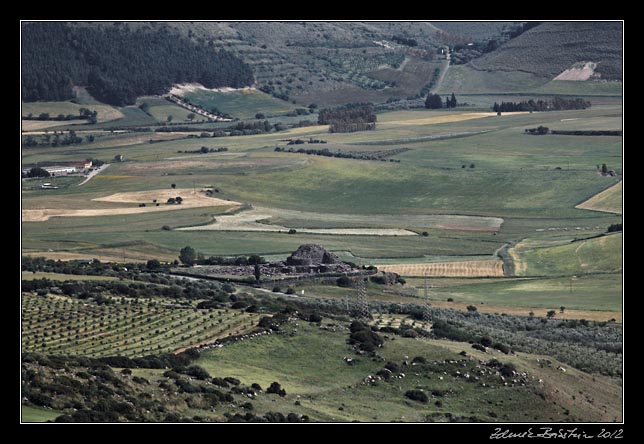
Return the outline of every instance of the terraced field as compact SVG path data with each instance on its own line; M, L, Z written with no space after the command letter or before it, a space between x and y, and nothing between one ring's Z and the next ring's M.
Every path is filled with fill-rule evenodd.
M99 357L120 355L131 357L175 351L179 349L204 343L233 334L237 334L256 324L257 315L230 309L218 309L198 310L190 307L186 308L171 307L157 304L146 304L120 299L112 304L100 305L96 303L54 295L42 296L25 293L22 302L22 350L55 355L73 355Z

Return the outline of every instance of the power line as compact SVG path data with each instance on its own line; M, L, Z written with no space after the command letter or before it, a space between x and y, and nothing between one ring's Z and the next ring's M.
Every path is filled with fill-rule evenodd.
M423 318L423 322L428 330L431 324L432 324L433 318L431 310L431 306L429 300L429 293L428 286L427 271L424 274L424 295Z
M356 313L355 317L361 319L370 319L371 316L368 303L365 278L359 278L356 283L358 293L356 301Z

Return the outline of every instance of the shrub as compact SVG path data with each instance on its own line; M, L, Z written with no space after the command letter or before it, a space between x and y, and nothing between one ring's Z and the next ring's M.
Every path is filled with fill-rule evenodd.
M318 323L322 321L322 316L316 313L312 313L311 315L310 313L308 320L311 322Z
M399 373L400 371L400 365L396 363L392 362L387 362L385 366L385 368L389 370L393 373Z
M485 347L489 347L492 346L492 339L487 336L483 336L479 341L481 345Z
M469 305L466 307L468 312L475 312L477 311L477 307L473 305Z
M291 287L288 287L285 293L289 295L295 294L295 290Z
M276 293L281 292L281 288L278 286L274 286L272 290L272 292Z
M512 376L515 371L516 373L516 367L511 363L505 363L507 364L503 364L500 368L499 371L503 376L508 377Z
M408 390L405 394L406 397L412 400L417 401L423 403L427 403L429 399L427 395L422 391L418 390Z
M407 329L402 331L402 336L408 338L416 338L418 337L418 333L413 329L409 328Z
M351 333L349 337L349 344L357 344L362 350L370 352L383 345L383 340L377 333L373 332L369 326L359 321L353 321L350 327Z
M214 377L211 382L215 385L224 388L228 388L229 386L229 385L224 379L219 377Z
M472 348L473 348L480 351L485 352L486 352L486 347L480 344L474 343L473 345L472 343Z
M266 391L268 393L272 393L277 394L281 397L284 397L286 394L286 392L281 386L278 382L273 382Z
M340 287L346 288L351 286L351 281L348 276L341 276L336 280L336 284Z
M421 356L417 356L412 359L412 363L423 364L424 364L427 362L426 358L425 358Z
M210 379L210 375L209 374L206 370L201 367L197 365L191 365L186 369L185 374L196 378L200 380L205 380Z

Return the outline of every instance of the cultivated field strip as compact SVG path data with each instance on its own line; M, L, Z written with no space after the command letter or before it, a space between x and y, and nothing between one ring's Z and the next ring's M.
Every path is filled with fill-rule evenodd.
M504 277L503 264L502 260L488 260L464 261L447 262L403 264L377 265L379 270L397 273L403 276L418 276L447 277Z
M613 213L622 214L623 186L623 182L620 180L619 182L595 195L575 207L576 208L590 210Z
M94 217L129 214L135 214L203 207L240 205L240 203L206 196L205 194L191 189L173 189L171 190L158 190L131 192L123 192L93 199L93 201L121 204L140 204L145 206L133 207L126 206L114 208L92 209L22 209L22 222L39 222L46 221L51 217ZM179 195L183 200L180 205L166 203L169 198L174 198Z
M23 351L35 351L50 354L98 357L119 355L131 357L157 353L171 352L178 349L206 342L245 330L256 323L257 315L228 309L218 309L198 310L190 308L169 308L155 305L119 303L102 305L64 297L37 296L24 293L22 305L22 338L21 343Z

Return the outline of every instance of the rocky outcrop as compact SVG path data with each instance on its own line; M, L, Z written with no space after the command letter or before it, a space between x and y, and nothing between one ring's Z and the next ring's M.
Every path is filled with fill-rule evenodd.
M292 266L307 266L327 264L338 264L342 262L338 256L328 251L320 245L314 244L306 244L301 246L292 254L287 258L286 263Z

